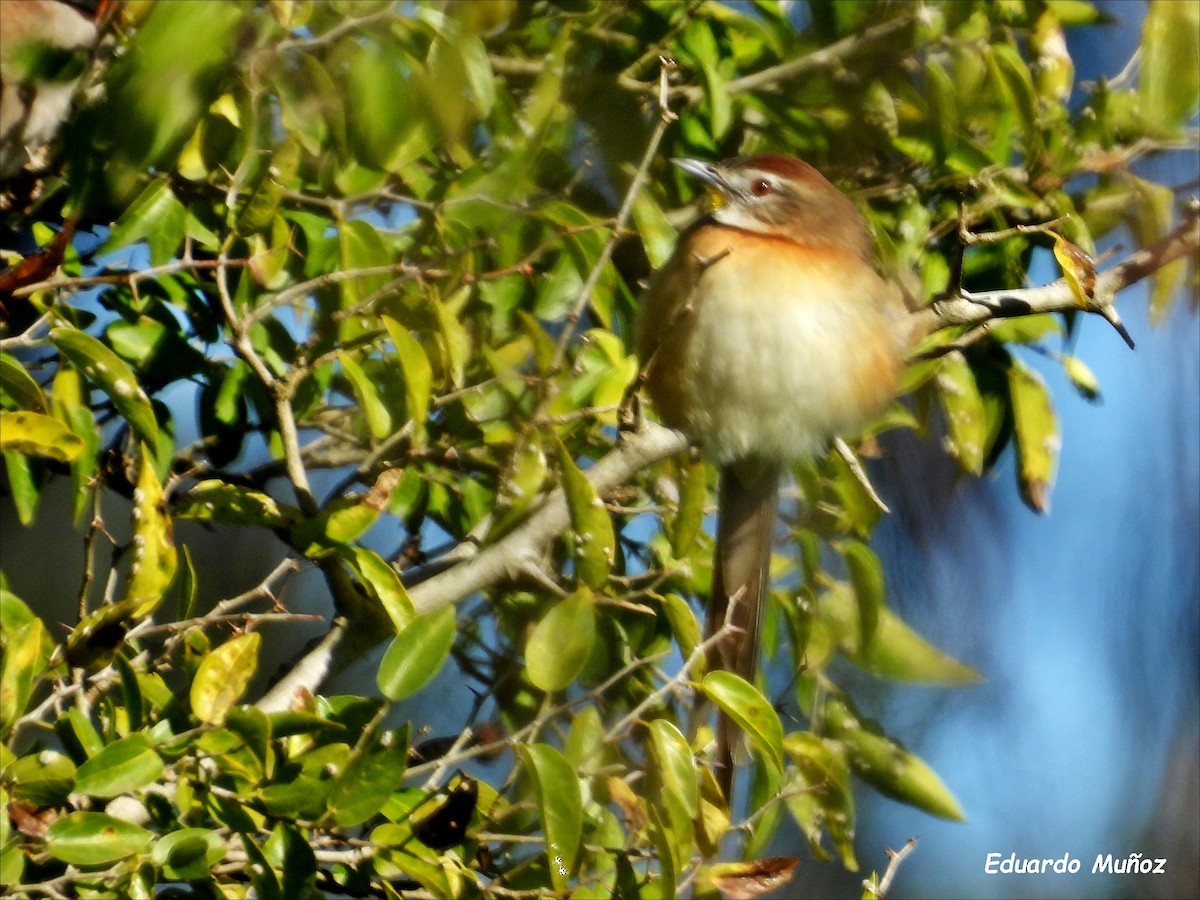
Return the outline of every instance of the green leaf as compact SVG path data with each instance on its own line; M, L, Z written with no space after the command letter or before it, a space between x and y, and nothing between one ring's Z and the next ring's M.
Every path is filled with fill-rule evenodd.
M4 655L0 665L0 721L3 732L6 736L18 717L25 712L35 684L46 668L47 660L45 628L40 618L34 617L16 627L5 622L4 645Z
M416 614L411 600L399 575L394 568L373 551L366 548L356 546L349 549L354 564L365 586L384 609L398 634L411 623Z
M786 750L795 762L800 784L789 785L788 809L808 840L810 848L818 859L828 859L828 854L822 846L822 830L827 830L832 838L845 867L854 872L858 867L854 849L855 812L851 774L844 746L837 742L809 733L791 733L784 740Z
M402 61L386 42L376 39L367 39L354 43L345 65L348 137L356 157L362 165L387 170L392 155L413 115L410 109L412 90L402 69Z
M702 528L703 519L708 499L708 467L702 458L697 457L688 459L679 465L679 498L677 512L671 524L670 536L672 551L677 558L681 558L690 550Z
M987 58L997 82L1010 100L1009 106L1015 106L1021 118L1024 138L1024 157L1028 160L1035 159L1042 151L1042 139L1038 121L1038 102L1036 90L1028 65L1014 46L1003 43L995 43L990 46Z
M78 769L76 779L76 791L91 796L109 798L134 791L156 781L164 770L163 762L146 735L139 732L118 740L103 748L100 752L83 763Z
M221 724L226 714L243 694L257 670L259 649L261 644L261 633L251 632L234 637L211 652L201 662L191 686L190 697L193 712L200 721L209 724Z
M664 265L673 251L677 236L676 230L670 223L660 206L647 190L642 190L635 199L632 211L633 222L645 248L651 267L656 270Z
M929 101L929 117L931 130L936 138L940 156L944 159L954 151L958 140L958 109L953 82L942 65L931 57L926 62L924 69L925 92Z
M55 724L55 729L67 750L76 759L86 759L100 752L105 744L92 723L77 707L71 707Z
M152 266L164 264L174 256L183 239L187 218L187 211L164 179L158 178L149 183L125 211L113 227L98 254L106 254L147 239Z
M278 503L267 494L215 479L208 479L198 483L180 497L176 509L176 517L186 519L215 522L223 524L255 526L267 528L288 528L300 518L299 510Z
M426 438L426 425L432 389L432 369L424 349L417 339L391 317L383 316L383 322L395 347L404 376L407 413L413 424L413 443L417 446L423 446Z
M839 547L847 566L857 602L859 622L859 639L861 647L869 647L874 637L884 603L885 592L883 571L879 559L866 545L856 541L845 541Z
M49 750L45 750L20 758L4 769L4 779L10 790L13 799L26 802L36 807L55 807L65 805L75 788L77 770L69 757Z
M546 458L539 440L532 434L519 440L513 452L512 459L499 485L497 492L497 508L490 536L499 537L516 524L535 501L545 478L547 467Z
M338 245L341 269L347 272L391 266L394 262L392 251L385 245L378 231L369 223L359 218L341 223L338 229ZM343 309L355 308L382 288L388 282L389 274L387 271L361 275L341 281L339 287ZM357 317L343 321L340 337L345 340L358 334L361 329L355 322Z
M208 829L194 827L181 829L164 834L155 844L150 858L162 871L163 876L168 879L182 881L205 879L212 868L224 857L224 842L219 834Z
M843 584L824 592L819 601L822 618L830 623L836 635L840 649L854 663L871 674L899 681L952 685L978 684L984 679L979 672L944 653L921 637L890 610L881 608L872 640L864 646L860 636L861 622L854 594Z
M605 507L589 481L575 463L566 447L556 439L557 455L572 526L576 566L580 580L591 589L598 590L606 584L615 553L615 539L612 522Z
M177 567L177 552L174 544L171 521L167 514L164 492L154 468L151 451L142 443L139 477L133 496L133 560L125 597L117 604L129 619L141 619L153 612L161 602L174 578Z
M367 752L356 751L349 763L338 775L328 797L329 818L339 827L349 827L363 823L376 814L399 785L405 774L408 750L407 740L397 732L389 731L384 733L378 742Z
M664 614L684 660L689 659L701 641L701 632L700 625L692 608L682 597L672 592L656 598L661 602Z
M272 153L269 165L262 170L261 177L250 194L236 221L236 231L243 236L267 230L275 221L285 191L295 179L300 163L300 139L289 136L278 145Z
M590 590L580 589L554 605L533 630L526 647L526 666L531 682L540 689L549 692L560 690L571 684L583 669L591 653L595 639L595 604Z
M261 849L251 836L249 829L238 829L241 843L249 863L247 868L251 883L259 900L285 900L280 890L279 878ZM218 821L225 821L220 816ZM237 809L241 809L240 804Z
M1167 129L1179 129L1194 117L1200 105L1200 53L1197 49L1196 35L1200 32L1200 3L1169 0L1152 0L1143 22L1140 70L1138 87L1142 113L1146 120Z
M455 608L451 605L446 605L434 611L417 616L393 639L381 661L377 677L377 684L382 694L393 701L402 699L417 692L436 676L446 661L454 642L456 630Z
M364 534L376 522L380 511L373 506L363 502L361 497L341 496L332 501L316 515L299 522L292 529L293 544L311 558L317 558L336 548L348 546Z
M152 832L128 822L103 813L76 811L57 819L48 828L46 834L46 850L52 857L72 865L85 866L106 865L139 852L147 846L154 836Z
M697 773L697 765L687 741L675 725L664 719L655 719L649 726L651 745L659 774L665 789L681 803L689 819L694 818L699 810L699 783Z
M15 506L19 522L27 527L33 520L41 494L44 478L40 477L41 469L35 468L35 464L31 458L23 454L10 452L3 452L8 480L8 488Z
M982 398L972 370L961 353L956 351L944 356L936 376L937 392L945 414L949 441L948 450L966 473L976 475L982 472L987 450L987 419Z
M707 673L701 685L702 692L723 711L746 733L756 748L780 769L783 763L782 743L783 731L778 715L769 701L752 685L732 672L720 670Z
M874 723L859 718L847 699L838 693L826 698L823 719L829 737L845 745L853 772L883 793L936 816L955 821L963 821L963 814L956 800L937 775L923 761L883 734Z
M83 379L78 371L68 366L60 366L54 376L52 402L54 413L60 420L69 422L75 434L83 443L82 450L71 463L71 479L73 503L72 518L77 525L82 524L83 517L89 510L93 492L96 487L101 436L94 415L86 398Z
M359 407L365 417L370 434L378 441L386 437L393 431L391 417L375 383L366 374L358 363L347 353L339 351L337 355L342 365L343 370L350 382Z
M583 807L579 781L572 766L558 750L544 743L518 746L519 754L534 783L544 832L545 849L549 866L551 881L557 891L566 891L571 873L574 869L582 835Z
M301 831L293 825L281 822L275 828L263 847L263 854L279 874L280 895L285 898L295 898L311 896L315 883L317 864L313 849Z
M128 364L94 337L76 329L64 326L52 329L49 336L56 348L97 388L108 396L117 410L143 441L151 447L158 446L158 425L149 399L141 388L133 371Z
M45 396L41 388L21 363L8 353L0 352L0 396L8 399L19 409L40 413L46 412L48 407Z
M95 117L99 126L96 138L102 145L115 144L115 152L105 157L111 188L122 191L135 172L151 167L171 168L165 161L178 152L215 96L230 56L238 52L237 28L249 11L243 5L208 0L204 2L156 4L138 25L131 44L105 77L107 94ZM180 35L187 36L187 52L181 52Z
M1048 495L1053 483L1061 441L1057 419L1044 383L1039 375L1014 358L1007 370L1012 405L1018 464L1018 474L1020 493L1027 505L1036 512L1043 513L1048 511L1049 505Z

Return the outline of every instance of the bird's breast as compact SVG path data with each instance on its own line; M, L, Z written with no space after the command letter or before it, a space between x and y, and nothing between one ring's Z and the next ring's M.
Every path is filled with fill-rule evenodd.
M720 462L749 457L786 461L817 455L838 434L857 429L886 405L894 391L901 353L897 312L890 299L893 291L861 257L835 247L808 247L777 238L708 226L691 233L648 296L648 316L655 319L654 306L674 311L657 317L656 351L647 377L651 398L666 422L691 433Z

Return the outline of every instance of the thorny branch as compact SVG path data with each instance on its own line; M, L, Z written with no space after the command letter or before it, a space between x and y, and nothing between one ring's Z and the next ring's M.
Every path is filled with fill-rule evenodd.
M1066 277L1044 286L1011 290L971 292L960 289L952 295L938 300L913 315L915 332L925 334L947 326L979 326L996 319L1081 309L1080 304ZM1200 204L1191 201L1179 225L1154 244L1129 255L1124 260L1098 275L1085 311L1100 314L1116 325L1114 302L1119 291L1147 277L1170 263L1200 251Z

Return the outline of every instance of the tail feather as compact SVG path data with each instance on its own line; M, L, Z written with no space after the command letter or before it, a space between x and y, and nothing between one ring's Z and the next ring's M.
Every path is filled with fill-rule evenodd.
M776 466L760 463L740 462L724 466L720 474L717 544L714 562L712 589L706 624L706 637L712 637L728 623L732 626L730 633L709 650L709 670L721 669L733 672L751 683L758 663L762 617L769 584L769 567L781 472ZM718 713L716 779L727 801L731 803L735 748L740 745L740 731L724 713Z

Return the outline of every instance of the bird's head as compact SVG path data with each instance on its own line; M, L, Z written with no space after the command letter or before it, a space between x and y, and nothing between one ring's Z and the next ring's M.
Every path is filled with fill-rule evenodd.
M836 246L870 259L871 243L865 223L851 201L812 166L796 158L780 154L763 154L733 158L716 163L684 158L672 159L673 163L704 182L707 187L707 213L711 220L726 226L786 239L810 246Z

